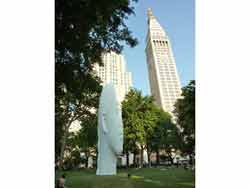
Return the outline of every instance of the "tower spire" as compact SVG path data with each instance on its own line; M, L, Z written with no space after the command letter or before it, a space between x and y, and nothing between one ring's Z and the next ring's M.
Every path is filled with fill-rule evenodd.
M149 7L147 11L148 19L154 18L152 11L151 7L150 9Z

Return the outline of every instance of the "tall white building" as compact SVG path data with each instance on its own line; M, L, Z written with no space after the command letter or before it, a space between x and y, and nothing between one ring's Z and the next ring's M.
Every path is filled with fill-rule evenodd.
M145 50L146 54L148 69L150 84L151 93L154 97L157 105L161 107L163 110L171 113L174 109L174 105L176 101L181 95L181 87L173 54L170 41L166 33L157 20L153 15L151 9L148 9L148 31L146 41L147 45Z
M132 76L131 72L127 72L126 69L126 63L123 55L115 53L116 52L111 52L107 53L103 53L102 58L103 66L100 66L96 63L94 68L98 77L102 80L102 85L108 84L106 83L112 82L115 86L118 96L118 100L121 102L132 86Z

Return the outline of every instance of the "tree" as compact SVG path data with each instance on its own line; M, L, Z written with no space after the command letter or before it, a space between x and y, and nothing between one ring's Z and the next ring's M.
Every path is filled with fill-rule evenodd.
M78 166L80 164L84 162L86 167L88 166L88 158L94 153L96 153L97 133L97 115L94 113L89 116L82 119L80 123L82 124L81 129L76 132L69 132L67 142L67 146L65 147L65 151L67 154L66 161L64 161L64 165L68 168L74 168ZM84 153L84 160L80 155Z
M174 115L175 113L177 119L177 123L180 127L181 129L182 141L183 141L182 148L183 152L191 156L195 154L195 81L191 80L188 85L182 88L182 98L177 100L176 105L175 103L175 108Z
M58 130L60 127L60 140L59 144L56 144L60 147L60 151L59 160L61 164L63 162L64 152L67 143L67 139L69 135L69 129L73 122L80 119L87 118L92 115L91 110L96 107L97 109L99 96L100 96L101 88L98 81L95 80L91 74L85 77L87 83L83 84L78 80L72 80L72 85L74 88L74 93L68 91L66 87L62 86L61 88L55 88L60 90L56 92L56 96L55 100L56 104L56 111L55 115L56 119L56 123ZM60 72L63 73L63 71Z
M131 32L123 21L129 17L129 15L134 14L133 7L131 7L129 0L111 0L107 1L103 0L55 0L55 52L56 69L59 64L70 64L67 69L69 76L73 76L76 71L79 77L84 78L84 73L92 69L94 63L101 62L101 54L105 51L111 51L121 52L124 46L119 43L124 42L133 47L137 44L137 40L131 36ZM67 82L67 80L63 80L67 88L70 89L71 82Z
M145 139L145 147L147 150L147 154L149 165L150 167L151 165L151 159L150 157L153 150L152 145L152 138L154 137L156 128L158 126L159 122L159 112L163 111L162 110L158 108L152 100L152 103L150 103L151 107L149 112L146 114L145 115L149 120L145 127L146 136Z
M134 154L134 158L139 148L140 152L140 166L144 165L143 164L143 152L145 148L146 144L146 137L147 133L151 130L154 125L155 118L152 113L153 107L154 106L152 97L148 96L143 97L140 91L133 89L126 95L125 99L122 104L122 112L124 127L124 149L127 156L127 167L128 165L128 159L129 151L132 151Z
M128 159L129 151L133 151L135 157L135 155L138 150L140 151L140 166L144 165L143 164L143 152L146 148L147 150L149 162L149 167L151 164L150 157L152 152L156 152L157 158L157 163L159 165L160 151L165 151L169 160L173 163L172 152L180 148L180 132L176 125L172 121L171 115L155 105L153 97L149 96L142 96L141 92L133 88L126 96L122 104L122 111L124 127L124 149ZM128 165L128 160L127 161L127 167Z
M59 159L61 148L61 144L63 132L63 127L62 129L63 122L63 118L59 115L61 114L58 114L55 119L55 157L56 161L59 161Z
M78 165L82 162L81 155L80 156L81 152L79 145L78 138L78 133L74 132L71 132L68 134L67 145L65 148L65 151L66 155L64 161L63 160L63 165L64 169L68 169L66 170L77 168Z
M79 137L80 147L83 152L84 152L85 156L86 168L88 165L88 158L92 155L92 151L96 153L97 141L97 123L98 121L97 114L94 114L88 118L84 118L81 123L82 123L82 128L79 133Z
M167 120L166 122L162 123L159 127L160 131L161 129L160 145L161 149L163 149L167 155L167 157L171 163L172 165L173 163L173 155L172 157L173 152L176 152L180 147L180 137L179 130L176 125L171 122L172 121Z
M137 152L138 148L138 144L137 146L138 141L142 140L143 134L143 130L141 124L138 120L138 114L135 113L138 105L138 97L140 97L140 94L135 90L130 90L130 91L126 96L123 102L122 103L122 114L124 129L124 150L126 154L127 158L127 167L128 165L128 161L129 151L131 151L134 155L134 165L135 163L135 156Z
M148 132L147 139L147 147L149 163L149 167L151 164L150 157L152 152L156 152L156 160L158 165L159 163L159 157L160 159L159 151L161 150L165 150L165 151L168 155L168 157L172 159L171 156L171 151L175 148L177 148L178 143L178 139L177 134L178 136L178 130L175 124L172 123L170 114L157 107L154 108L155 120L155 127L154 125L152 131Z
M92 71L94 63L101 63L101 53L112 50L120 53L124 47L120 42L124 42L132 47L137 44L137 40L131 36L130 32L124 21L130 15L134 13L129 0L112 0L108 1L100 0L78 0L74 1L70 0L56 0L55 3L55 87L55 107L56 135L56 159L62 163L64 155L64 150L67 144L67 140L69 135L68 129L74 121L79 119L86 118L91 114L91 109L96 108L101 89L100 84L100 80L94 76Z

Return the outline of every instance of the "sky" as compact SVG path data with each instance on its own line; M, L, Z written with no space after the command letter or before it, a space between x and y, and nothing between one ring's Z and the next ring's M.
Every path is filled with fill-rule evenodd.
M170 40L176 63L177 69L180 79L182 87L188 84L189 80L195 79L195 56L194 52L195 36L194 24L195 20L194 10L195 6L194 4L194 0L140 0L136 3L133 3L135 8L135 15L130 16L126 23L131 31L132 31L132 35L138 39L139 43L136 47L132 48L128 46L124 46L123 54L125 57L127 65L127 71L132 71L133 87L142 91L143 95L150 95L150 89L148 73L146 59L145 49L146 45L145 41L147 33L147 9L150 8L152 9L154 15L160 24L165 30Z

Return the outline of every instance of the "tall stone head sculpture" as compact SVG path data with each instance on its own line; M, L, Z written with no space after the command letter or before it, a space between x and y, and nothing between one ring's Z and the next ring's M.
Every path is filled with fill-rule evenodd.
M121 155L123 148L123 125L122 120L120 103L118 102L115 88L113 84L109 83L110 84L105 85L102 91L99 104L98 115L98 151L97 168L96 175L115 175L116 173L117 156Z

